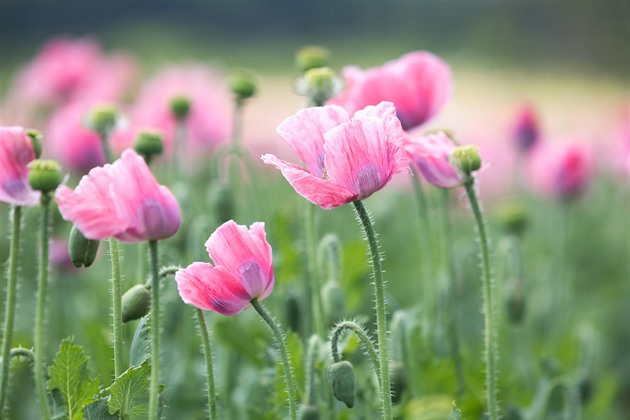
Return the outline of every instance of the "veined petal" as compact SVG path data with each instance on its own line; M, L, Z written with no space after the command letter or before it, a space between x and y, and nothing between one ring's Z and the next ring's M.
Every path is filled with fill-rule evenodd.
M271 154L262 155L263 162L267 164L272 165L281 170L282 174L296 191L296 192L315 204L325 209L340 206L358 198L357 194L344 186L338 184L325 179L314 176L310 173L299 166L284 161Z
M299 111L294 115L285 119L277 128L278 133L288 144L291 148L306 165L309 171L316 177L322 177L324 173L324 153L323 149L324 141L323 134L343 122L349 121L348 113L340 106L332 106L307 108Z
M178 291L183 301L204 310L211 310L224 315L235 315L248 307L252 298L237 278L222 267L213 267L210 263L195 262L184 269L177 271L175 279L178 285Z
M449 156L456 146L443 131L418 138L407 138L405 147L409 156L421 172L428 182L440 188L452 188L462 184L463 178L449 162Z

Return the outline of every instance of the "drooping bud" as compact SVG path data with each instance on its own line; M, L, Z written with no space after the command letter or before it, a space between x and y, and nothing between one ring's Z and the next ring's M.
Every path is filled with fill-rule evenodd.
M38 160L41 156L42 150L42 142L43 136L41 132L37 130L33 129L27 129L25 132L28 136L30 138L35 156Z
M86 238L74 224L73 226L70 235L68 246L69 255L74 266L78 268L83 266L87 268L94 262L97 254L100 242L99 240L94 240Z
M503 227L509 234L513 234L519 236L522 234L527 225L527 217L525 209L521 202L515 200L511 200L501 204L501 205L497 210L497 216Z
M301 311L303 310L303 305L301 305L299 297L296 292L291 290L285 296L286 317L287 321L287 325L289 329L295 332L299 332L302 331L301 325L300 325L303 319L301 315Z
M331 281L339 281L341 274L341 242L336 234L328 233L322 237L318 245L317 256L317 263L321 272L326 274L326 280Z
M231 188L225 183L221 181L215 181L210 187L208 192L210 203L212 203L216 217L217 224L221 224L234 218L234 199Z
M508 318L511 323L515 325L521 324L523 320L525 315L526 305L526 301L525 296L522 285L520 281L516 281L512 287L508 295L506 303L506 307Z
M125 292L122 297L122 322L125 323L129 321L139 319L148 314L151 308L151 294L144 284L137 284Z
M308 403L301 405L298 412L298 419L303 420L320 420L320 415L319 408L315 405Z
M191 106L191 102L189 98L185 96L176 96L171 99L170 106L171 112L176 119L181 121L186 119L189 113Z
M449 163L462 175L469 180L472 173L480 169L481 165L481 159L476 146L468 145L466 146L460 146L455 148L449 155Z
M51 160L35 160L30 162L28 166L30 170L28 176L28 180L31 187L35 190L40 191L45 194L53 191L63 182L63 175L61 170L61 166L58 162Z
M342 81L330 67L317 67L309 70L301 77L296 81L296 91L298 94L309 98L312 105L317 106L323 106L325 102L341 92L343 85Z
M107 136L113 131L117 124L119 115L115 106L108 104L93 107L89 113L85 121L86 126L102 136Z
M297 69L300 73L304 73L311 69L327 66L328 64L330 54L328 49L320 46L307 46L297 51L295 57L295 61Z
M334 397L338 400L345 403L348 408L352 408L354 406L356 386L356 380L354 370L352 364L347 361L340 361L330 365L328 369L329 381Z
M148 164L154 157L161 155L163 152L163 138L162 134L156 131L146 131L144 130L139 132L134 144L134 148L145 160Z
M241 104L244 100L254 96L257 88L256 83L256 76L252 71L244 69L237 69L230 76L230 90L235 94L237 102Z

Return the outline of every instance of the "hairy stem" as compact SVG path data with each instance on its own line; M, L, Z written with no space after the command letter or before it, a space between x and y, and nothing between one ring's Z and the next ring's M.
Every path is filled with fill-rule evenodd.
M202 339L205 359L208 388L209 419L212 420L216 419L216 398L213 367L212 352L210 339L203 312L202 310L195 308L196 313L199 324L199 331Z
M123 365L122 330L122 318L121 287L122 278L121 274L120 257L117 240L113 238L108 239L111 257L112 277L112 307L113 329L114 364L115 379L117 378L124 372Z
M372 264L376 309L377 335L378 342L379 364L383 418L388 419L392 419L392 408L389 373L389 363L387 345L388 335L386 322L385 295L384 296L385 285L378 243L370 218L362 202L357 200L353 202L355 209L363 227L370 250Z
M305 383L305 403L315 405L316 401L315 378L317 358L320 341L318 335L312 335L308 342L306 357L306 368L305 370L306 374Z
M296 420L297 416L296 399L296 384L291 365L285 336L276 322L273 318L255 297L250 303L269 327L273 334L280 353L284 374L284 378L288 393L289 407L289 412L291 420Z
M149 241L150 261L150 265L152 276L152 284L151 293L152 297L151 304L151 374L150 389L149 412L149 420L155 420L158 418L159 368L159 355L160 344L159 318L160 314L159 309L159 292L160 280L158 268L158 244L156 240Z
M343 321L336 325L331 335L331 353L333 361L336 363L342 360L338 350L338 342L343 332L348 331L354 332L359 339L362 345L365 349L370 359L380 384L381 380L380 364L379 360L378 353L371 338L368 335L363 327L356 323L351 321Z

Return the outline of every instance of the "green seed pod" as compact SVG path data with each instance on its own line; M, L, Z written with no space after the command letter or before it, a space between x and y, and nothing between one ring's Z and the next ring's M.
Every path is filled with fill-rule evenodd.
M300 73L304 73L311 69L327 66L328 64L330 53L328 49L320 46L306 46L297 51L295 57L296 68Z
M515 325L520 325L523 321L525 315L526 305L526 301L525 296L521 282L517 281L511 289L509 293L508 297L506 301L506 307L508 318L511 323Z
M170 102L170 106L171 112L175 117L176 119L181 120L185 120L189 113L191 106L191 102L189 98L185 96L177 96L172 98Z
M61 165L57 162L52 160L35 160L30 162L28 166L30 170L28 176L28 180L31 187L35 190L41 191L43 193L48 193L53 191L63 182L63 177L61 169Z
M449 156L449 161L456 170L469 178L473 172L479 170L481 166L481 159L476 146L469 145L467 146L461 146L454 149Z
M325 312L329 323L331 324L344 317L345 307L345 294L343 290L336 281L328 281L322 288L322 298Z
M85 124L88 128L93 130L102 135L105 134L109 134L115 128L118 121L119 114L115 106L108 104L92 107L85 121Z
M320 420L320 415L319 408L315 405L307 403L300 406L298 413L298 419L303 420Z
M125 323L129 321L139 319L148 314L151 308L151 294L144 284L137 284L125 292L122 297L122 322Z
M526 211L522 203L516 200L510 200L501 204L496 213L498 219L507 233L519 236L523 233L527 225L527 216Z
M390 373L392 384L392 403L396 404L401 401L402 396L407 387L408 383L407 373L405 368L402 362L396 360L392 360L389 364Z
M42 133L37 130L33 129L27 129L25 132L29 137L31 141L36 158L38 159L41 157L42 149L42 145L41 140L42 142L43 137Z
M97 254L100 242L99 240L94 240L86 238L78 228L74 224L73 226L70 235L68 247L69 255L74 266L78 268L83 266L87 268L94 262Z
M240 69L233 72L230 77L230 89L235 95L238 102L241 102L246 99L253 97L255 94L257 89L256 82L256 77L252 71L243 69Z
M356 382L355 374L351 363L347 361L342 361L330 365L328 369L329 381L334 397L338 400L345 403L348 408L353 408L355 400Z
M308 97L313 105L318 106L322 106L328 100L335 96L341 91L343 84L341 80L332 69L325 67L317 67L309 70L300 78L296 82L296 90L299 95Z
M139 132L134 144L134 149L145 158L145 161L149 162L153 157L161 155L163 152L163 137L160 132L144 130Z

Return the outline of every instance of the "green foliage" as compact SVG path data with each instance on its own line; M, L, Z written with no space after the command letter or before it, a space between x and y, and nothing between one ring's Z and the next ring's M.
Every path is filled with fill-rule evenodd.
M110 394L109 407L109 413L114 414L118 412L120 417L131 420L138 419L145 419L148 412L150 379L151 369L148 361L144 361L140 367L131 367L115 380L114 384L108 389Z
M48 390L58 389L63 399L66 412L66 418L72 420L83 419L84 407L94 401L94 397L98 392L98 380L89 378L88 374L87 363L89 358L85 356L82 347L75 344L70 339L66 339L61 342L58 353L48 371L50 378L48 382Z
M129 363L131 367L140 367L150 356L150 314L141 318L137 326L131 343L130 354L130 359Z
M104 398L99 398L91 404L85 407L85 411L84 418L87 420L112 420L119 419L119 415L113 415L109 413L108 401Z

